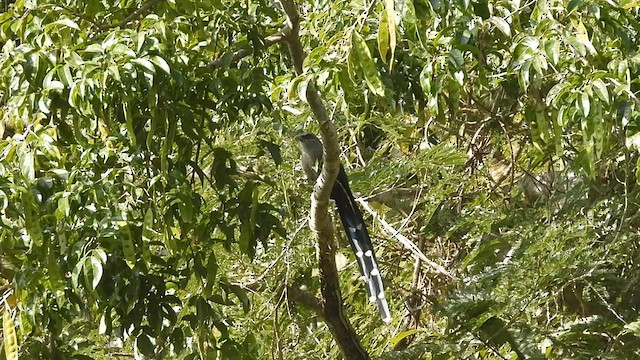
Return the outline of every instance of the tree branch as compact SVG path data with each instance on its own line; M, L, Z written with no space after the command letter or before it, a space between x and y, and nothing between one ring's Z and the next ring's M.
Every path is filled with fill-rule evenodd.
M161 1L159 0L149 0L138 9L134 11L128 16L124 19L118 23L114 25L113 24L105 25L100 28L105 29L119 27L123 27L140 16L143 13L151 9L155 5Z
M264 45L266 47L282 42L286 39L286 34L290 29L286 28L272 35L268 36L263 39ZM231 57L230 62L234 63L247 56L253 53L254 49L252 47L248 47L235 51ZM216 69L222 67L226 54L218 58L209 62L208 67Z
M335 259L335 245L333 224L328 214L328 208L331 191L339 170L339 147L336 128L330 119L314 83L310 80L306 91L307 99L319 125L324 149L324 159L321 173L316 182L311 200L310 225L316 236L323 304L324 319L346 359L369 359L369 355L364 348L344 312ZM299 38L299 16L294 0L279 0L286 15L288 30L286 37L288 47L295 71L299 75L303 73L303 61L306 56Z
M427 264L437 272L447 276L455 280L457 278L453 275L442 266L426 257L417 245L405 236L395 229L372 209L367 202L361 199L356 200L364 207L366 211L370 213L382 226L385 231L399 240L402 245L412 252L414 256Z
M324 310L321 301L311 294L298 288L287 286L286 289L288 298L296 303L301 305L306 308L310 309L320 317L324 319Z

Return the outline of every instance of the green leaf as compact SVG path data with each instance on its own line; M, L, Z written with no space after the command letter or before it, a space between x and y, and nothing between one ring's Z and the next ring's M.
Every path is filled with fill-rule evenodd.
M194 215L194 209L192 201L186 194L180 194L180 198L181 200L178 205L179 210L181 219L185 223L192 223Z
M418 329L410 329L412 330L404 331L399 333L389 340L390 343L394 346L401 342L404 339L410 336L414 335L423 331L424 330Z
M95 43L88 46L82 50L85 53L91 53L98 54L103 53L104 50L101 44L100 44Z
M388 30L389 42L389 48L391 55L389 61L389 71L393 70L392 69L395 56L395 50L397 41L396 36L395 10L395 0L384 0L384 12L386 13L386 17Z
M567 6L567 13L569 14L575 10L578 6L582 5L583 1L584 0L571 0Z
M21 161L21 173L24 179L29 182L33 182L35 179L35 160L33 152L25 148L22 152Z
M570 36L567 40L579 55L582 57L586 56L587 50L584 44L574 36Z
M541 140L546 144L551 140L551 135L549 130L547 117L545 112L546 108L542 106L538 106L536 109L536 124L539 131L539 135Z
M432 95L432 88L431 84L433 73L432 63L428 63L423 69L420 75L420 84L423 91L425 95L430 96Z
M131 49L125 45L120 43L118 43L109 48L109 53L110 53L114 55L123 55L129 58L134 58L136 57L136 53Z
M151 109L151 117L147 134L146 140L147 150L152 151L156 148L154 136L158 127L160 123L164 124L165 117L161 117L162 113L157 109Z
M78 281L80 274L84 268L85 258L82 258L78 260L78 261L74 267L74 268L71 275L72 284L75 289L78 289Z
M460 69L464 68L464 56L463 52L459 49L458 48L454 48L449 52L448 57L449 62L453 65L453 69Z
M248 297L247 296L245 291L240 286L230 284L228 285L231 291L237 296L240 301L241 302L244 313L247 314L250 310L250 302Z
M352 42L353 48L357 54L358 64L364 73L365 81L372 92L379 96L384 96L384 88L380 76L367 45L363 38L357 31L352 31Z
M299 82L298 83L296 90L297 96L298 94L299 99L305 103L308 103L307 96L307 92L309 84L309 83L311 79L307 77L305 77Z
M561 106L559 110L557 115L556 122L563 130L565 126L566 126L568 122L565 115L566 110L566 106Z
M640 337L640 321L635 321L625 325L624 328L632 333L637 337Z
M548 39L550 40L545 41L544 48L545 48L545 52L547 56L554 65L557 65L559 61L560 57L560 43L557 41L553 39Z
M93 250L93 252L94 256L98 258L101 262L102 264L106 264L108 257L104 249L100 248L97 248Z
M122 104L126 127L127 129L127 134L132 146L135 147L137 146L137 138L135 132L133 115L128 102L123 102Z
M280 146L272 142L267 141L260 139L259 139L258 143L259 141L260 146L266 148L269 153L274 161L275 165L278 166L283 163Z
M63 194L58 200L57 205L57 210L56 217L60 220L64 219L70 215L70 210L69 197Z
M158 67L167 74L170 75L171 73L171 69L168 63L161 57L159 56L155 56L151 58L151 61Z
M523 62L520 70L518 73L518 79L520 87L523 91L524 92L526 92L529 86L530 82L530 70L532 62L531 59L530 59Z
M140 58L136 59L132 59L131 62L138 65L146 72L151 74L155 74L155 68L151 61L146 58Z
M12 317L11 310L6 300L4 304L3 321L3 328L4 348L4 352L6 360L18 360L18 354L19 350L16 331L14 322Z
M382 60L386 63L386 59L389 48L389 30L387 17L387 13L384 9L380 12L379 19L379 24L378 31L377 35L378 47L380 54Z
M174 138L176 133L177 127L177 119L168 119L168 126L166 135L163 141L163 144L161 152L161 168L162 172L166 177L168 174L168 158L171 152L172 147L174 143Z
M91 261L92 273L92 286L94 290L96 289L99 284L103 274L103 269L101 259L97 257L93 256L91 256L90 261Z
M72 108L80 108L80 105L82 101L80 87L81 89L81 81L75 81L71 86L71 88L69 92L69 96L68 101ZM80 134L79 129L74 129L77 130L75 134Z
M214 252L211 252L207 264L207 284L208 286L212 286L215 282L216 277L218 270L218 264Z
M607 88L604 82L600 79L595 79L592 84L595 92L598 97L603 101L608 104L609 104L609 96Z
M145 42L146 36L147 34L144 32L138 32L137 36L136 45L136 51L139 55Z
M153 355L154 351L155 348L147 334L141 333L136 339L135 344L142 354L149 356Z
M101 334L109 334L111 333L112 325L111 312L111 308L107 307L103 312L100 318L99 326L98 329L98 333Z
M133 240L132 234L128 224L126 221L119 221L118 224L120 227L120 239L122 243L122 247L125 260L129 268L133 269L136 264L136 255Z
M631 113L633 109L630 102L626 101L622 101L618 104L618 108L616 110L616 120L617 120L621 123L622 123L623 128L627 126L631 120Z
M144 217L143 227L142 232L142 237L145 242L150 242L155 236L154 237L153 224L154 220L153 211L151 207L149 207L146 211Z
M0 189L0 213L5 213L3 212L7 209L9 202L9 201L8 197L5 192Z
M590 110L590 97L588 93L587 92L583 92L580 97L580 101L579 104L582 111L585 117L589 116Z
M510 26L507 22L507 21L502 18L494 16L493 16L486 20L498 28L505 36L510 37L511 37L511 31Z
M548 92L545 98L545 103L548 105L556 105L561 99L565 92L567 92L570 85L569 83L564 81L560 81L560 82L553 86Z
M112 75L115 80L121 83L122 82L118 68L116 65L109 65L108 69L108 73Z
M76 30L80 30L80 28L77 23L76 24L73 20L66 18L65 19L61 19L53 22L45 26L45 31L47 31L52 28L57 27L66 27L71 28Z
M563 139L564 121L563 117L564 115L565 107L561 107L561 109L559 110L555 121L552 122L554 134L554 145L556 154L560 159L564 154L564 143Z

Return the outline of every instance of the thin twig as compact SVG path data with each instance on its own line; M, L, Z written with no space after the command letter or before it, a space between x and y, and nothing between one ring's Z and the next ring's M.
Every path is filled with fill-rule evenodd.
M128 16L124 19L118 23L114 25L111 24L102 26L102 29L105 29L119 27L121 28L137 18L143 13L151 9L155 5L161 1L159 0L149 0L138 9L134 11Z
M418 258L419 258L439 273L443 274L453 279L457 278L449 272L442 266L427 258L418 247L418 246L405 236L401 234L373 210L366 201L360 199L356 199L363 207L368 212L382 225L385 231L399 240L401 244L405 246L409 250Z

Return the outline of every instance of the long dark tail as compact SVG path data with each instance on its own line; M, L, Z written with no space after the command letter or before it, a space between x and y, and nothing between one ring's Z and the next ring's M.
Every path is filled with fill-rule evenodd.
M355 227L348 226L345 222L342 223L349 238L350 244L355 255L362 274L363 274L369 295L369 302L376 301L383 322L391 322L391 317L387 301L385 297L383 284L379 268L368 232L364 223L357 224Z
M384 322L391 322L391 317L387 301L385 297L382 279L370 237L361 213L356 204L348 185L348 180L342 166L332 192L332 198L336 201L336 205L346 234L349 240L352 249L355 254L361 273L364 277L365 283L367 287L370 302L376 301L381 317Z

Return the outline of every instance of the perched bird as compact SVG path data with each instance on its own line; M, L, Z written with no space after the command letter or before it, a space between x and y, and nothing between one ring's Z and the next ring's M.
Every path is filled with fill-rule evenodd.
M361 212L358 207L349 186L347 174L341 164L330 196L335 202L343 227L356 258L367 287L371 302L376 302L383 321L390 322L391 318L387 301L385 297L382 280L371 240ZM294 137L300 142L301 150L301 163L304 171L310 181L315 182L321 168L323 157L323 146L320 140L313 134L305 133Z

